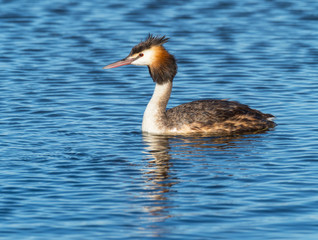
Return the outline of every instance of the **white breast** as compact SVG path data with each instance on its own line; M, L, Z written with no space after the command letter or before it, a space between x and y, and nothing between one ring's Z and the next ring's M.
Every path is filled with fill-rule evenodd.
M161 134L164 132L161 128L158 123L158 116L157 112L150 108L148 108L149 104L148 105L144 113L142 125L142 131L145 132L153 134Z
M172 83L166 83L164 84L156 84L156 86L152 97L148 104L143 116L142 131L154 134L163 134L166 132L166 128L165 123L163 117L165 113L167 102L171 93ZM165 100L162 99L167 99Z

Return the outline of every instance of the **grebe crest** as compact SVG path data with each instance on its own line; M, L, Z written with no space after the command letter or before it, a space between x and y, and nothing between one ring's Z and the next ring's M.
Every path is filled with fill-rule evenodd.
M161 84L165 83L167 81L172 81L175 76L177 72L177 65L174 56L169 53L162 45L170 39L164 36L160 37L149 34L148 38L144 41L142 41L137 45L133 47L131 51L127 57L113 64L107 65L104 69L112 68L130 64L140 66L148 66L149 72L154 82Z
M275 117L270 114L265 114L257 110L249 108L248 106L234 101L218 100L201 100L183 104L168 110L166 108L171 92L173 79L177 72L177 65L174 56L169 53L162 45L169 40L164 36L156 36L149 34L146 40L134 46L128 56L121 60L103 67L107 69L130 64L140 66L148 66L149 72L156 85L154 92L151 99L148 104L143 117L142 131L154 134L198 134L221 135L237 134L264 131L274 127L276 124L271 120Z

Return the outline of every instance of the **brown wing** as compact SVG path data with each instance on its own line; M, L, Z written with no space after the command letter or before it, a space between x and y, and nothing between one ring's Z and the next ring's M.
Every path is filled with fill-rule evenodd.
M253 132L261 130L265 130L274 127L275 123L270 120L274 116L269 114L265 114L257 110L249 108L248 106L234 101L218 100L200 100L180 105L171 109L167 110L168 125L172 128L185 129L190 132L193 131L197 132L200 128L202 132L228 133L249 132Z

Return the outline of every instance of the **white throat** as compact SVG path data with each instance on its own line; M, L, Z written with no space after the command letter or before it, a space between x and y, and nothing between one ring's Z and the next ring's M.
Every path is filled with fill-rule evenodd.
M169 81L163 84L156 84L152 97L148 104L144 113L142 125L142 131L154 134L162 134L166 132L167 128L166 126L167 122L166 114L165 114L168 101L170 97L172 87L172 83L173 82Z

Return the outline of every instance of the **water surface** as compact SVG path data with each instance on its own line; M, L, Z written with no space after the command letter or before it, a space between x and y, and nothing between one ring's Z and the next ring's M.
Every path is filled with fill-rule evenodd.
M1 0L0 5L0 193L0 239L7 239L244 239L317 239L318 167L317 107L318 19L316 1L271 0L213 1L182 1L174 3L169 1L120 1L45 1ZM179 72L174 81L174 87L169 107L193 100L211 98L236 100L276 116L277 128L266 133L229 137L157 137L140 134L142 115L154 87L146 68L129 66L105 71L102 67L126 56L134 45L146 37L148 33L165 34L172 39L165 46L178 60Z

